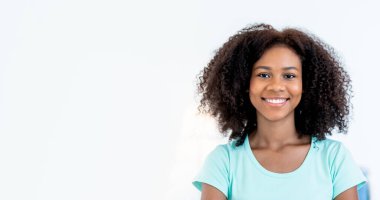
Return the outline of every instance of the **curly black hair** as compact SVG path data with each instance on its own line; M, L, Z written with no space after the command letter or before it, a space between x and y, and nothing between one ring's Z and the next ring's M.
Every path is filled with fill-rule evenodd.
M198 86L198 93L201 97L198 109L203 113L207 113L216 118L220 130L223 135L228 136L230 140L236 140L236 147L244 142L245 137L256 130L256 111L249 98L248 90L253 66L266 50L276 45L284 45L294 50L301 59L302 67L302 73L303 93L301 101L295 110L295 125L300 138L304 135L314 136L319 140L324 140L335 128L338 132L347 133L350 108L351 88L351 79L343 68L339 58L332 47L328 45L312 34L293 28L287 28L279 31L267 24L255 24L242 29L233 36L217 50L214 56L205 68L200 72Z

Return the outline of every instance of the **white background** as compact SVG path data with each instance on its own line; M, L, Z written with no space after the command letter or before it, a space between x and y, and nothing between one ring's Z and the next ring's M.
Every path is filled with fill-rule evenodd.
M336 137L348 146L358 164L368 169L373 199L380 199L380 163L377 155L380 150L378 143L380 138L378 128L380 67L379 62L380 31L378 5L375 1L304 1L300 0L280 1L188 1L116 1L64 0L46 1L18 0L12 1L0 0L0 199L71 199L163 199L169 188L175 188L172 192L191 197L183 192L195 192L188 179L196 170L180 162L187 162L185 156L194 157L193 151L206 153L196 145L183 146L192 129L209 134L212 120L201 120L194 118L196 75L212 56L214 51L233 34L246 25L257 22L267 22L280 29L287 26L303 28L310 31L335 48L344 61L353 81L354 97L353 101L354 109L353 118L348 135ZM173 179L173 173L184 171L184 167L191 171L186 177ZM203 123L205 127L194 127ZM186 156L180 152L188 152Z

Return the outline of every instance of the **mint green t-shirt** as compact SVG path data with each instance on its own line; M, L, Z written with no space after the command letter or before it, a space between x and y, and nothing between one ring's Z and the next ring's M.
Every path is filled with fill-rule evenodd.
M213 186L219 190L230 200L277 200L281 199L302 200L324 200L333 199L342 192L356 185L360 188L365 183L366 179L360 169L353 160L348 150L340 142L329 139L318 141L312 137L312 143L305 159L300 167L293 171L288 173L276 173L266 170L256 159L250 148L248 137L241 146L236 147L234 142L218 146L210 153L206 159L202 169L195 179L193 185L201 191L203 182Z

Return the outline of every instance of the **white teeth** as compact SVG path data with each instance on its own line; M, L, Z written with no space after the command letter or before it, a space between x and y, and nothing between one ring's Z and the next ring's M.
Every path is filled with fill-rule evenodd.
M285 99L266 99L264 100L270 103L277 104L279 104L283 103L287 100Z

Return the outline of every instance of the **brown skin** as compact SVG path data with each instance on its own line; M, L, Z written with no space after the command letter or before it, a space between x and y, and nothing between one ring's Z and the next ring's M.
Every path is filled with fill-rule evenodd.
M357 187L355 186L343 192L336 197L335 200L358 200L358 198Z
M202 186L202 191L201 200L227 200L226 196L219 190L216 188L210 185L203 183Z
M269 137L274 137L281 136L281 141L286 138L289 138L289 134L293 136L296 132L294 117L294 111L298 104L300 103L302 94L302 72L301 61L297 54L287 47L283 45L277 45L267 50L255 64L254 64L251 76L249 91L249 97L252 104L256 110L257 121L258 125L271 125L268 127L257 127L271 133ZM269 100L284 100L284 103L273 103ZM280 129L274 132L266 128L271 128L274 126ZM291 127L291 130L280 130L285 127Z
M285 46L275 46L267 50L258 61L254 64L250 84L250 99L257 112L257 120L258 124L256 133L250 135L250 143L253 153L261 165L270 171L281 173L291 172L301 166L305 158L310 147L310 136L299 137L296 130L295 123L294 111L301 99L302 93L302 70L301 61L297 54L292 50ZM270 99L283 99L285 103L272 103L267 101Z
M278 173L287 173L295 170L301 166L310 148L310 136L299 137L296 129L294 112L301 99L302 93L302 67L301 60L297 54L291 49L283 45L277 45L267 50L253 66L249 90L249 95L252 105L256 108L257 126L257 130L252 134L250 134L249 139L252 152L261 165L267 170ZM204 183L202 186L202 193L201 200L227 200L223 193L214 187ZM356 185L340 194L334 199L339 200L358 200Z

